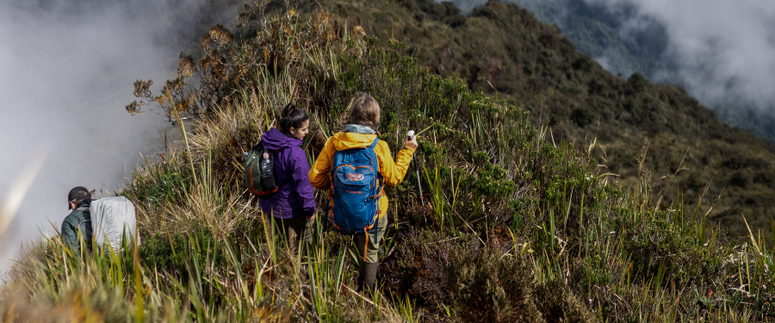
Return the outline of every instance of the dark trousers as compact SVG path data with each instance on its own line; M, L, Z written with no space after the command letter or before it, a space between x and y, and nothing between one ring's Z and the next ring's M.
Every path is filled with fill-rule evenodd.
M289 244L290 249L294 250L298 247L298 243L302 241L308 244L312 244L312 233L314 229L314 225L315 221L307 221L305 216L299 216L288 219L272 218L276 232L282 237L282 240Z

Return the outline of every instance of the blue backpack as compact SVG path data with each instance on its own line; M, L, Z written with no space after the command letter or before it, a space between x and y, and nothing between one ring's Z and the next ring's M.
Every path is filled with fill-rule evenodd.
M379 200L383 193L382 179L379 170L378 159L374 149L380 139L375 139L372 145L366 148L354 148L335 152L333 156L332 175L332 187L329 191L329 218L338 232L349 234L366 234L367 230L377 226L379 216L381 212L379 208ZM377 239L377 230L374 230L374 238Z

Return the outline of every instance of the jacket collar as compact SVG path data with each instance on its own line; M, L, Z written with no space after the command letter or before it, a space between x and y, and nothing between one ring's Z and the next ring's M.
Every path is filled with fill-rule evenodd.
M301 146L303 141L286 135L276 128L273 128L268 131L262 136L261 142L266 149L274 150L278 150L295 146Z
M364 134L374 134L377 132L376 131L369 127L357 124L349 124L345 126L345 132L350 132Z
M92 201L92 199L87 199L83 201L82 201L76 205L76 208L72 210L83 211L88 211L91 203Z

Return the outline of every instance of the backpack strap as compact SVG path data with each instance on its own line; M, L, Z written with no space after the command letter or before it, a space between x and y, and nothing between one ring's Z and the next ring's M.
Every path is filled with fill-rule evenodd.
M363 255L362 253L363 258L363 262L365 263L367 259L368 247L369 235L367 231L368 228L364 228L365 238L365 242L363 250Z
M378 238L379 216L379 212L377 215L377 219L375 220L374 229L374 242L377 243L378 243Z
M278 164L276 163L279 153L286 149L288 147L280 147L282 148L276 150L268 149L267 150L273 153L274 153L274 165ZM275 184L277 185L277 190L283 186L293 181L292 173L291 175L283 184L279 185ZM275 174L276 174L278 173L275 170ZM276 179L276 175L275 175L275 176Z
M373 240L376 244L378 241L379 219L379 211L376 216L375 222L371 226L364 228L365 239L365 243L363 251L363 261L365 262L367 259L367 255L369 236L368 230L370 229L374 230L374 236Z
M379 173L379 164L377 161L377 170L376 170L379 189L377 194L369 197L369 199L379 199L384 193L384 188L383 179L381 173ZM380 138L376 138L372 144L367 149L374 150ZM379 215L379 209L377 209L377 215Z
M374 150L374 149L376 146L379 140L379 138L375 138L374 142L368 147L370 150Z
M379 205L379 199L383 196L384 192L384 187L382 177L377 168L378 181L379 189L379 193L375 195L370 197L370 199L377 199L376 204L376 210L375 221L372 227L374 231L374 242L377 243L378 241L378 235L379 219L381 212ZM366 245L364 249L364 262L366 261L366 257L368 244L368 232L366 232ZM371 146L368 148L373 151L379 141L379 138L375 138L375 139ZM379 165L376 166L379 167Z

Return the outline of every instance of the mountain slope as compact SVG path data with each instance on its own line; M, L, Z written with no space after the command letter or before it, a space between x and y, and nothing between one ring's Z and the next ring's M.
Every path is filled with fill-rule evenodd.
M436 76L406 53L407 44L362 33L363 27L340 24L330 11L376 8L350 3L314 9L302 14L292 8L269 14L257 7L241 16L242 28L237 34L217 24L202 38L202 60L180 55L178 77L167 81L161 94L147 92L148 81L136 82L136 96L153 102L177 122L183 135L182 151L172 150L140 166L121 193L135 202L142 245L73 256L58 238L44 238L25 250L0 295L0 317L31 321L80 320L165 322L192 321L245 322L327 321L530 322L650 322L664 320L754 321L772 316L772 252L760 241L732 247L712 229L705 228L701 210L661 199L644 171L635 185L615 186L590 156L590 151L561 141L545 127L533 128L524 109L467 87L467 80ZM413 163L420 181L411 176L385 193L390 197L389 226L382 244L378 294L356 293L357 262L351 237L326 230L318 220L314 243L291 250L272 228L272 218L257 213L255 196L248 195L242 181L242 155L272 126L280 108L291 100L311 113L312 134L303 145L313 161L326 138L343 127L351 97L364 90L372 93L382 106L381 138L395 152L401 146L406 129L418 129L421 142ZM372 13L389 23L409 11L386 0ZM457 15L443 15L443 22L427 22L430 28L459 23ZM533 38L529 28L513 38ZM554 30L526 19L523 24ZM323 205L325 192L319 192L318 205ZM139 101L127 109L144 109ZM194 122L181 123L183 115ZM542 37L551 42L551 32Z
M708 215L735 238L748 235L739 214L745 214L753 228L770 230L769 210L775 203L775 164L775 145L752 134L720 122L712 111L702 106L682 89L668 85L654 85L637 72L627 79L611 75L589 57L577 51L568 39L563 37L557 27L539 22L528 12L514 5L491 1L466 17L454 6L421 0L405 1L347 2L332 1L335 11L352 25L361 25L369 33L384 39L393 37L410 45L407 52L435 73L445 76L459 75L468 86L502 98L531 112L530 120L535 126L548 125L556 142L563 140L585 147L598 143L592 155L624 184L634 184L644 170L648 172L655 189L664 192L666 201L671 202L680 192L687 203L696 203L709 186L704 200L714 208ZM647 149L641 168L641 146Z
M608 70L615 74L629 75L633 73L640 73L656 83L679 85L686 84L684 76L679 75L677 63L668 53L668 36L664 26L648 16L638 16L636 20L637 8L628 3L621 3L613 9L602 4L592 4L582 0L538 1L516 0L511 1L531 10L539 20L560 26L565 36L572 41L579 51L594 58ZM728 97L723 97L712 99L701 99L705 105L715 112L723 122L742 128L775 143L775 117L748 98L730 93ZM623 24L637 21L637 27L623 28ZM619 34L626 33L626 38Z

